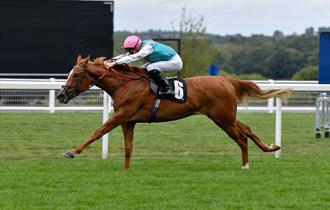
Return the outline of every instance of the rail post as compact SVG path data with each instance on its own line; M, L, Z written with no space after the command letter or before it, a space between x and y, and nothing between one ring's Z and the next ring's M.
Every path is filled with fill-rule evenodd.
M277 97L276 100L276 109L275 126L275 144L281 147L281 139L282 115L282 101L281 99ZM281 149L275 152L275 158L279 158L281 154Z
M49 111L50 113L54 113L55 111L55 91L54 89L50 89L49 92ZM50 78L50 82L53 83L55 82L55 78Z
M105 123L109 118L109 104L110 98L108 94L104 91L103 92L103 123ZM108 133L102 137L102 159L107 159L108 155Z

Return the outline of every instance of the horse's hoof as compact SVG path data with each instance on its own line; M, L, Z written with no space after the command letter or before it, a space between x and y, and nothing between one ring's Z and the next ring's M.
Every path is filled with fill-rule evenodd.
M272 151L276 151L280 149L281 149L281 147L277 145L273 144L268 145L271 147Z
M241 169L244 170L249 170L249 163L245 163L247 164L243 165Z
M66 151L68 152L63 153L63 156L67 158L72 158L70 159L74 158L74 156L70 151Z

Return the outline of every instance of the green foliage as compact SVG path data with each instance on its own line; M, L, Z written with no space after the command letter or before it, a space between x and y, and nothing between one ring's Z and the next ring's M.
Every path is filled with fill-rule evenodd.
M330 29L325 27L317 29L318 31L311 27L306 29L305 33L300 35L296 34L286 35L282 32L277 30L270 36L259 34L252 35L247 37L239 34L222 36L206 33L205 21L203 16L195 17L186 14L186 11L184 7L182 14L179 30L167 31L158 31L150 30L146 32L135 32L145 38L181 38L182 44L182 55L184 63L183 72L183 76L203 75L207 74L209 65L213 63L218 65L228 73L238 75L255 74L259 74L266 78L275 79L290 79L303 68L311 66L317 66L318 63L319 31L329 31ZM115 32L115 44L116 42L115 52L120 51L118 41L121 44L124 38L128 34L127 30L122 32Z
M225 36L209 35L212 43L218 43L216 48L221 56L217 56L218 63L230 73L234 73L238 75L255 73L260 74L267 78L278 79L291 79L294 74L304 67L311 65L317 65L318 51L318 35L309 28L304 35L291 35L285 36L281 31L275 31L273 36L257 35L253 35L249 37L245 37L240 35L227 35Z
M303 67L303 58L304 60L303 54L292 48L281 48L273 54L273 56L269 63L269 68L273 70L272 71L264 72L264 75L270 78L281 79L291 79L291 78L295 72Z
M268 79L260 74L253 73L251 74L241 74L236 77L243 80L266 80Z
M219 71L219 75L222 76L229 76L240 79L245 80L267 80L267 78L266 78L260 74L254 74L256 73L248 74L242 74L238 75L231 73L226 72L224 69L222 69Z
M314 66L309 66L305 67L298 72L296 73L295 74L293 77L294 80L318 80L318 67Z

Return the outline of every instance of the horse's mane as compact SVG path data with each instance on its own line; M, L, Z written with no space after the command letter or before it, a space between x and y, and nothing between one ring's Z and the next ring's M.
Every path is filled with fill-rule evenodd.
M136 66L130 66L126 64L120 64L118 65L114 66L115 70L119 71L128 72L137 72L146 73L146 70L144 68ZM89 62L94 65L99 65L103 66L104 65L103 63L106 59L106 57L99 57L94 60L90 60Z
M117 70L121 71L134 72L145 72L146 70L144 68L136 66L130 66L126 64L119 64L121 65L116 65L114 68Z
M89 60L89 63L95 65L102 65L103 67L103 63L106 59L106 57L99 57L94 60Z

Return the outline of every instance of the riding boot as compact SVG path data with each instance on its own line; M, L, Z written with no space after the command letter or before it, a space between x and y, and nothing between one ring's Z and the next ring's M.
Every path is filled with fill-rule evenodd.
M161 95L174 95L174 92L168 81L161 73L161 72L155 69L154 70L150 70L149 73L150 77L155 81L158 86L160 86L160 89L158 93Z

